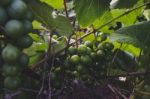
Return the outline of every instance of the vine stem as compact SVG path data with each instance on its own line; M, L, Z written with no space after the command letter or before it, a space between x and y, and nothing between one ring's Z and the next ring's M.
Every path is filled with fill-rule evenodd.
M128 10L122 14L114 18L102 25L96 29L95 29L92 31L84 35L78 39L77 40L77 41L71 43L67 46L70 46L74 44L78 41L79 41L84 38L90 35L91 34L96 33L94 32L98 31L104 27L108 25L118 19L124 16L125 15L126 15L140 8L146 6L144 5L150 4L150 2L146 2L148 3L145 3L132 9ZM56 53L57 55L66 49L68 47L66 47Z
M68 10L67 12L67 7L66 2L67 4L66 0L62 0L64 1L64 6L67 19L68 17L69 19Z

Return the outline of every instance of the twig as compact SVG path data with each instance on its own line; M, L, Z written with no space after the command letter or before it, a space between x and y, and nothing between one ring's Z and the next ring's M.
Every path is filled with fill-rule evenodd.
M143 51L141 48L140 53L138 58L138 62L140 62L142 54L142 50Z
M105 78L114 78L121 77L134 76L144 76L148 74L150 74L150 71L147 71L143 72L133 72L125 74L121 74L112 76L108 76Z
M121 93L118 89L114 87L115 92L119 94L117 95L119 95L124 99L128 99L125 95Z
M109 84L107 85L110 90L115 94L116 98L117 99L119 99L119 97L116 93L113 87Z
M66 2L67 4L66 0L62 0L64 1L64 6L67 19L68 17L69 19L68 10L67 12L67 7Z
M123 44L124 43L121 43L114 56L112 60L111 64L113 64L119 52L119 51L121 48Z
M20 88L21 91L29 92L38 93L40 91L32 89Z

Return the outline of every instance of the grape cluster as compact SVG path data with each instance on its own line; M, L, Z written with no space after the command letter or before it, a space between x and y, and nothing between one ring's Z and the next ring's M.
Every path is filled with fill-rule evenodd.
M112 43L106 42L102 42L97 45L94 43L90 41L87 41L77 47L72 47L74 46L69 47L68 52L69 54L67 58L68 64L68 65L71 69L73 74L75 77L84 81L87 82L93 81L95 78L95 76L97 80L98 79L97 77L104 74L107 68L108 64L111 59L112 54L112 50L114 47Z
M8 89L9 90L14 90L18 89L20 85L22 80L21 78L21 74L24 68L28 65L29 59L28 55L22 51L22 50L31 46L33 42L33 39L29 36L28 32L29 34L32 30L32 22L34 19L33 13L29 10L27 6L27 2L29 2L29 0L0 0L0 26L2 31L0 31L0 38L2 39L0 48L0 67L2 67L2 74L5 78L3 84L4 82L4 87Z
M112 60L113 54L114 45L111 43L106 41L107 37L108 36L101 35L101 36L97 38L100 38L100 40L90 41L86 41L81 43L77 45L73 45L69 47L66 51L66 53L62 60L58 60L62 62L56 66L52 68L52 76L51 78L52 82L52 86L55 88L60 88L62 80L62 79L66 79L67 81L72 79L76 79L82 81L86 84L91 85L95 84L98 80L101 80L101 76L106 75L109 64ZM58 63L57 61L56 63Z

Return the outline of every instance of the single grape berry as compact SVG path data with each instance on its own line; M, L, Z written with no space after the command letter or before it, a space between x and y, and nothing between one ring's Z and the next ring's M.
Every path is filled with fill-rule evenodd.
M16 19L20 19L24 17L27 11L27 6L25 2L21 0L13 0L12 2L8 7L8 13L11 17Z
M72 55L77 53L77 48L76 48L72 46L71 45L68 49L69 54L71 54Z
M5 26L6 35L12 38L18 38L23 35L24 31L24 27L22 22L18 20L11 20L7 22Z
M93 48L93 43L90 41L85 41L84 45L85 45L90 48Z
M98 50L97 52L97 56L98 58L102 58L105 57L105 52L102 50Z
M87 55L82 55L81 58L81 63L85 65L90 65L92 62L91 58Z
M90 56L93 60L97 60L98 56L97 58L97 53L95 52L91 52Z
M78 53L81 54L87 54L87 47L84 45L79 45L78 49Z
M92 51L92 49L88 47L87 48L87 54L90 55Z
M98 50L103 50L104 48L103 44L101 43L99 43L97 47Z
M103 44L104 48L108 50L112 50L114 47L114 45L112 43L108 42L107 42Z
M12 76L10 77L14 76L17 76L20 70L19 66L16 64L11 65L9 64L4 64L3 67L3 72L4 76Z
M21 83L21 81L20 77L15 76L17 77L9 77L9 76L5 78L4 81L4 87L10 90L17 90L19 87Z
M24 34L30 33L32 30L33 29L32 22L31 22L27 20L23 20L23 24L25 29L24 30Z
M21 65L21 68L27 66L29 62L29 56L27 54L23 53L22 53L19 60L19 64Z
M30 47L33 43L33 40L29 35L25 35L17 39L17 45L22 48L26 48Z
M2 51L2 59L6 62L10 64L16 63L20 57L21 52L20 51L18 48L10 44L8 44Z
M78 64L80 61L80 57L77 55L73 55L72 57L71 55L70 62L74 64Z

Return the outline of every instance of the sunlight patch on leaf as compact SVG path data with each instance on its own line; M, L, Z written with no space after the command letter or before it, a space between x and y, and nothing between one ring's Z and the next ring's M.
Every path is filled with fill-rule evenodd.
M52 6L53 8L58 9L63 9L64 8L63 1L64 0L40 0Z

